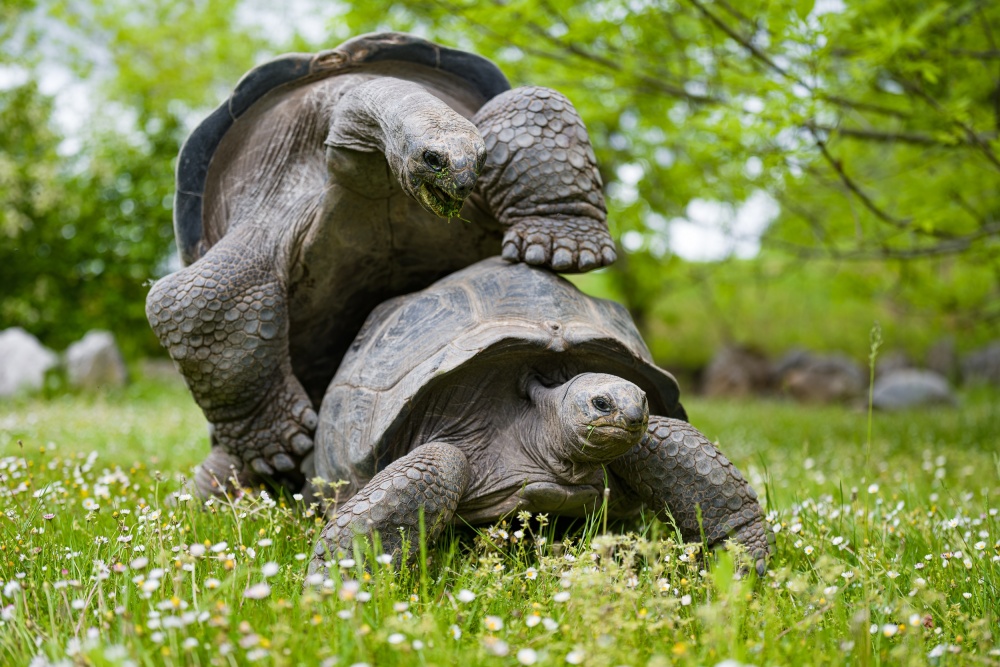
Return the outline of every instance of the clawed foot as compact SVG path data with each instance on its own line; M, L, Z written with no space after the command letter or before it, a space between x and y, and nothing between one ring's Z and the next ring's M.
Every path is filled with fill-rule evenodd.
M559 272L583 272L612 264L617 257L613 241L601 222L583 218L569 220L531 219L514 223L504 235L502 257L511 262L523 261L528 264L547 266Z
M239 459L255 473L269 477L297 471L302 460L313 448L313 438L319 419L299 381L289 375L276 389L271 391L254 412L240 420L213 424L213 444Z

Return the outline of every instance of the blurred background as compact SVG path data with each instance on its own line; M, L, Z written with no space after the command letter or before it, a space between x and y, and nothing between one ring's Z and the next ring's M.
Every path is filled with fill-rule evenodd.
M587 291L619 300L630 309L659 364L683 377L686 392L698 387L717 394L789 392L809 400L848 400L866 392L873 326L878 322L884 368L929 367L950 384L1000 380L1000 300L1000 3L911 0L789 0L731 3L721 0L429 0L425 2L288 0L280 9L263 0L90 0L56 1L6 0L0 9L0 331L18 326L58 353L93 329L111 330L130 366L165 356L146 322L143 303L151 281L178 267L171 220L174 165L180 144L199 121L226 97L243 72L283 52L327 49L358 33L403 30L493 59L514 83L558 88L574 102L589 128L604 178L611 228L622 252L615 266L574 280ZM810 395L820 376L830 389L825 396Z

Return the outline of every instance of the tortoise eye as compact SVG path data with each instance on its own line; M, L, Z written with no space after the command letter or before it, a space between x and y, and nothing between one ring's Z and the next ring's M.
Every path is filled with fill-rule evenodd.
M603 412L610 412L612 408L612 404L608 399L602 396L598 396L592 400L592 405L597 409Z
M424 152L423 159L427 165L436 172L440 172L445 166L445 159L440 154L429 150Z

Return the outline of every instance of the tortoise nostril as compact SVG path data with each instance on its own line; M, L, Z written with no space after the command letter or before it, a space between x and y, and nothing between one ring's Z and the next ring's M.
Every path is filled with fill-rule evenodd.
M423 155L424 162L433 170L436 172L440 172L445 169L447 162L446 158L441 154L431 150L426 150Z

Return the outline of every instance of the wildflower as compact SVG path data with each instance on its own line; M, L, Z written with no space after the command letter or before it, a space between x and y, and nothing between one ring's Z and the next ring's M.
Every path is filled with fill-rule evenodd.
M393 604L393 608L395 612L400 613L407 612L409 605L407 602L397 602Z
M199 558L203 556L206 552L206 548L204 545L195 543L191 545L189 549L189 554L194 557Z
M271 539L269 538L264 538L262 539L261 539L257 542L258 546L263 547L271 546L273 543Z
M575 665L582 664L585 658L585 653L581 650L577 650L570 651L566 656L565 661L570 664Z
M537 615L533 614L527 617L524 622L527 627L530 628L537 626L541 621L541 617Z
M298 561L302 561L306 559L308 556L304 553L298 553L293 557Z
M979 541L974 544L974 548L981 551L986 549L986 543L983 541Z
M360 589L360 583L354 580L349 580L344 582L338 594L341 600L346 601L350 601L356 598L356 596Z
M844 542L844 538L841 536L835 536L831 541L834 546L838 546L842 544Z
M211 551L215 553L220 553L226 550L228 546L227 542L223 541L216 544L211 547Z
M889 578L894 580L895 579L899 576L899 573L895 571L891 570L888 570L886 574Z
M266 577L270 577L276 575L281 567L277 563L273 562L268 562L263 565L262 570L262 574Z
M215 578L209 578L205 580L205 586L210 589L217 589L221 585L221 581Z
M487 649L494 655L500 657L506 656L509 652L509 645L504 641L492 636L484 638L483 642Z
M393 633L387 637L387 642L392 645L396 645L401 643L405 640L405 636L400 633Z
M570 593L567 591L560 591L553 596L553 600L560 603L568 601L570 598Z
M916 627L921 625L923 620L920 614L914 613L909 616L908 621L911 626Z
M270 594L271 590L270 586L268 584L261 582L262 583L255 584L245 590L244 597L251 599L262 599L266 597Z
M963 594L962 594L965 599L971 599L972 595L971 593L967 592L963 592Z
M460 601L458 602L467 603L472 602L476 598L476 594L471 591L467 589L462 589L457 593L456 598Z
M351 558L344 558L346 559L341 559L338 563L341 568L347 569L352 568L356 565L356 561Z
M133 569L140 570L144 568L148 565L148 559L145 557L140 557L131 561L130 566Z
M392 560L392 556L388 554L382 554L377 556L375 560L380 564L387 565L391 564Z
M503 629L504 625L502 618L495 616L490 615L484 618L484 624L487 630L492 631L498 631Z
M804 553L807 555L812 555L814 551L814 547L810 545L807 545L804 549Z
M855 575L856 574L852 571L849 570L844 572L840 575L846 580L851 580Z
M553 632L559 628L559 624L553 619L548 617L542 618L542 623L546 630Z
M536 651L530 648L523 648L518 651L516 655L518 662L524 665L533 665L537 660L537 655Z
M526 579L533 580L537 579L538 572L535 567L529 567L526 571L524 575Z
M423 649L424 647L424 643L420 640L414 640L411 645L413 649L418 651Z
M681 597L681 602L682 606L687 606L691 604L692 600L692 596L690 594L686 594Z
M891 623L883 625L882 630L883 635L888 638L893 636L897 634L899 628L894 624Z
M874 494L878 492L879 490L879 485L876 483L872 483L868 488L868 493L870 494Z
M449 627L449 631L454 640L460 639L462 635L462 631L457 625L453 624Z
M54 519L55 515L56 514L50 513L48 513L43 515L43 519L48 521Z
M828 597L832 596L836 593L838 589L837 586L829 586L824 589L824 594Z

